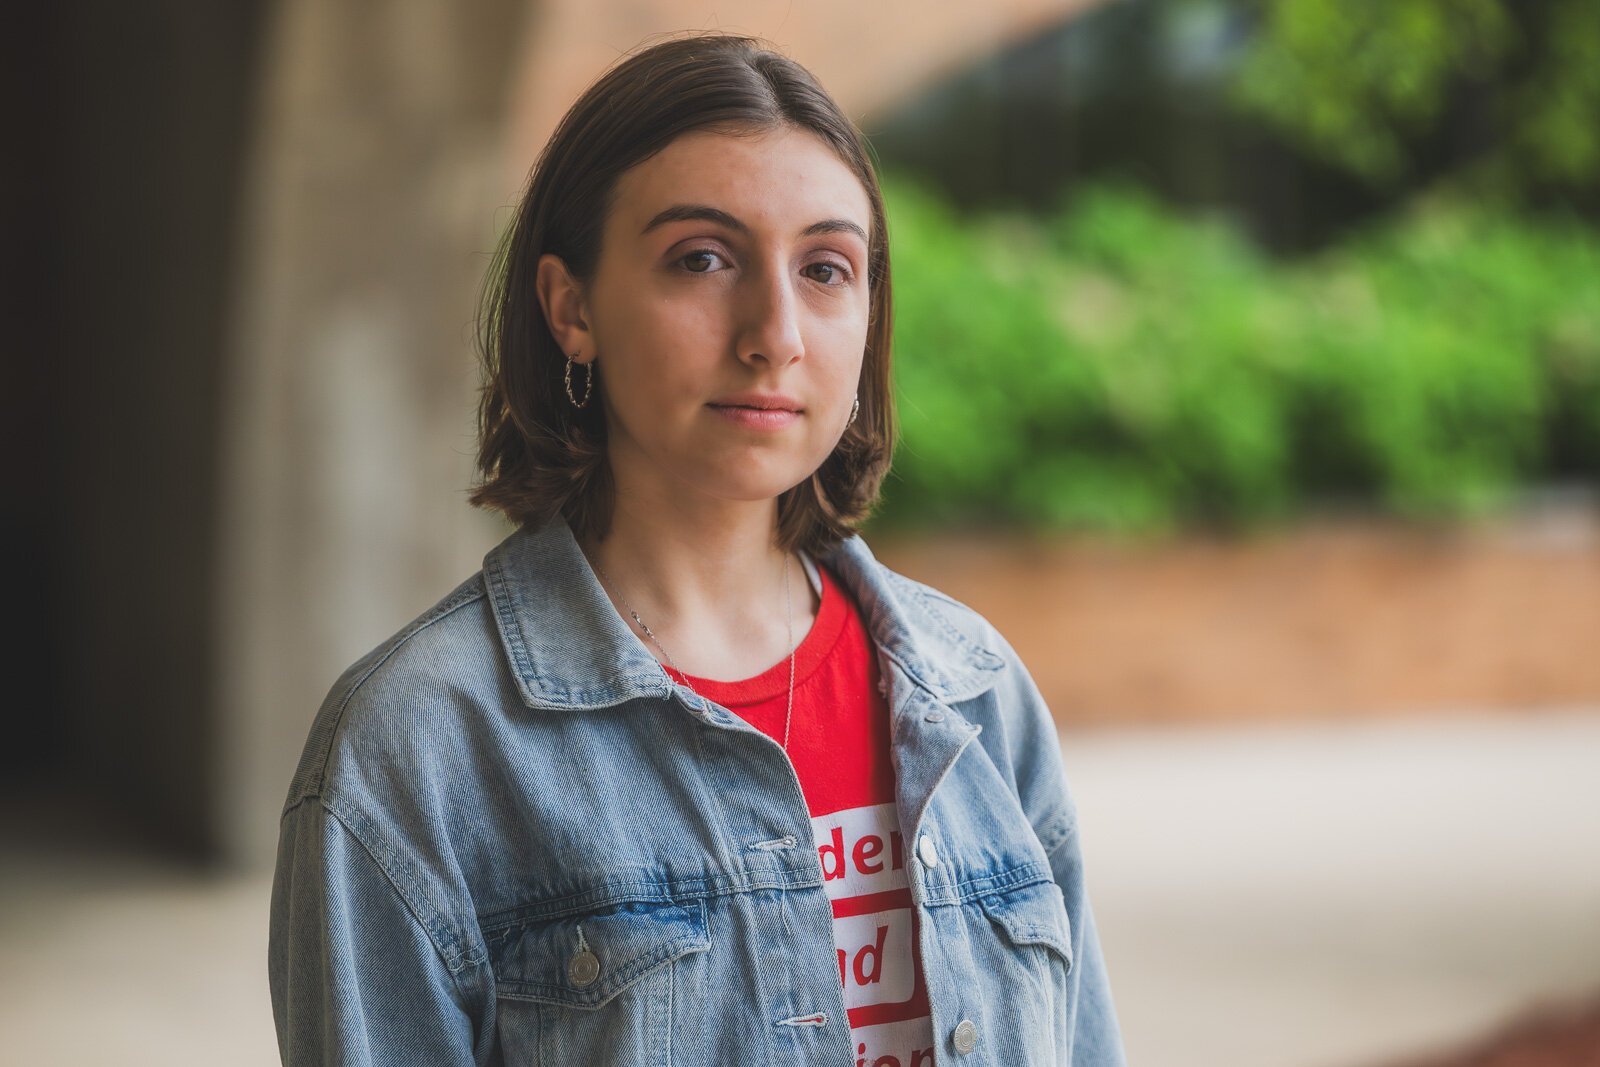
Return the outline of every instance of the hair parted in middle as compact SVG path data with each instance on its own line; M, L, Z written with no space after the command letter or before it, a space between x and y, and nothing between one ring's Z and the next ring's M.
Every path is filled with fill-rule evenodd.
M485 379L479 409L478 482L469 499L475 505L500 511L518 525L536 526L560 513L579 538L604 538L611 524L614 486L606 456L606 430L601 403L574 408L566 393L567 357L551 335L535 290L537 264L544 253L560 256L574 278L588 283L597 268L602 230L619 177L684 134L700 130L758 133L788 126L812 132L826 142L862 183L873 212L868 255L869 319L858 392L860 410L831 454L809 478L778 496L778 546L820 553L848 536L871 512L891 463L897 429L891 390L891 293L886 218L879 184L862 134L806 69L753 37L699 33L662 41L626 57L595 82L564 115L537 162L510 229L500 244L486 282L479 337ZM597 393L605 390L604 372L598 361L587 368Z

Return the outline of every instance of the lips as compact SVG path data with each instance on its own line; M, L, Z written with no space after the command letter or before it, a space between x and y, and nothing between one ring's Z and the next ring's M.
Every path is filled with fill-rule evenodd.
M800 413L792 409L780 408L764 408L746 405L710 404L708 406L721 418L734 425L753 430L776 430L789 426L799 419Z
M733 408L753 410L801 412L804 406L793 396L774 392L770 393L752 390L728 395L718 401L711 402L709 406L720 408Z

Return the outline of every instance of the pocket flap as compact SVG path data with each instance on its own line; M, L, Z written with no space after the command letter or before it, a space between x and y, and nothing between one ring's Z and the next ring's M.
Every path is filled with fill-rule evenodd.
M1073 963L1071 924L1060 887L1054 881L1043 881L981 897L980 903L987 916L1004 930L1008 938L1016 945L1044 945L1059 954L1070 969Z
M690 953L709 949L704 901L688 903L631 902L606 911L515 924L491 938L488 947L500 996L543 1001L579 1008L597 1008L659 966Z

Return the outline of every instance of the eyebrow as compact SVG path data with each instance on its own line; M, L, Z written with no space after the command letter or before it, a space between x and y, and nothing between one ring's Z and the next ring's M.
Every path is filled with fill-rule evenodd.
M678 204L667 208L655 215L641 231L641 236L659 227L673 222L695 220L712 222L747 236L752 232L746 224L727 212L709 205L689 204ZM813 223L800 232L800 237L837 233L850 233L856 235L862 242L870 247L870 242L866 233L856 222L842 218L830 218Z

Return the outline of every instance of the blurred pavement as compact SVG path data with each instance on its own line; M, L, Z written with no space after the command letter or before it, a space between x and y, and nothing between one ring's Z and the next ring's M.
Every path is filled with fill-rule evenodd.
M1065 755L1081 815L1090 886L1132 1062L1137 1067L1365 1067L1482 1035L1543 997L1572 998L1600 986L1600 709L1338 724L1071 733ZM278 1063L265 981L266 914L271 877L204 879L110 847L93 853L44 846L17 811L5 812L0 891L0 1027L4 1063L33 1065L266 1065ZM82 820L65 800L40 798L29 819Z
M1600 995L1600 709L1313 725L1302 724L1068 736L1065 757L1079 806L1089 885L1130 1055L1135 1067L1362 1067L1462 1044L1503 1024L1546 997L1557 1003Z

